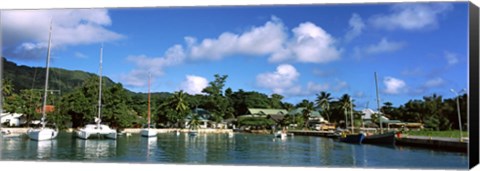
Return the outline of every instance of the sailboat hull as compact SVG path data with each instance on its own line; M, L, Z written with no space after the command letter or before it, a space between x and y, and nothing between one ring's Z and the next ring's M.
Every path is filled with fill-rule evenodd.
M152 129L142 129L140 132L141 136L144 137L156 137L157 135L157 131Z
M90 124L88 125L87 125L83 128L77 131L76 132L77 137L81 139L101 139L105 138L110 139L116 139L117 137L117 133L115 130L111 129L106 125L101 124L100 126Z
M50 140L56 138L57 134L58 136L58 131L54 129L50 128L39 128L35 129L29 129L27 132L28 137L32 140L39 141L46 140Z
M393 132L388 132L390 133L379 134L367 136L364 139L362 143L369 144L389 144L394 145L395 141L395 133Z
M345 136L341 136L339 140L342 142L356 144L361 144L365 137L365 135L361 133L357 134L350 134Z

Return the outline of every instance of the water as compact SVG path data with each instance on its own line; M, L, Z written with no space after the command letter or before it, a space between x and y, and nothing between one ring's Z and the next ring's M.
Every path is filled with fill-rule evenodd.
M182 164L237 165L274 166L298 166L331 167L382 168L409 168L442 169L468 169L468 156L464 153L449 152L409 147L395 146L357 145L342 143L329 138L302 136L289 137L285 140L274 139L272 135L236 134L231 138L226 134L202 134L192 137L187 134L176 135L172 133L159 134L157 138L149 139L141 137L137 134L128 137L124 136L114 140L83 140L73 137L71 133L61 132L55 140L38 142L29 140L25 137L0 139L0 161L31 161L108 162L120 163L124 162L135 163Z

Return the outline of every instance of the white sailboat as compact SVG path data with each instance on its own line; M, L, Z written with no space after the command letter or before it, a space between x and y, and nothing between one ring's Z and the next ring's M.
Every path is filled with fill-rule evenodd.
M157 131L153 129L151 129L151 120L150 103L150 78L151 76L149 75L148 98L148 120L147 127L141 130L140 133L142 137L156 137L157 135Z
M52 22L50 25L49 36L48 49L47 53L46 70L45 86L43 102L42 109L41 127L39 128L30 128L27 132L28 137L32 140L36 140L37 141L54 139L57 136L58 132L58 128L52 128L46 127L46 107L48 92L47 94L48 86L49 69L50 57L51 42Z
M98 108L98 115L96 119L95 120L96 124L89 124L85 125L85 127L80 129L76 131L77 136L82 139L87 139L96 137L97 138L103 138L103 137L111 139L115 139L117 138L117 134L116 130L112 129L107 125L103 124L101 124L101 106L102 84L102 64L103 46L100 50L100 56L99 77L99 87Z

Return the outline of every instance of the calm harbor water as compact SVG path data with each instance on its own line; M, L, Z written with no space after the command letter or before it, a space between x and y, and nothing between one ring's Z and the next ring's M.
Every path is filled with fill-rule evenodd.
M148 163L169 164L249 165L262 166L298 166L331 167L385 168L414 168L437 169L468 169L468 156L464 153L449 152L410 147L394 146L362 145L355 145L338 142L332 139L320 137L299 136L289 137L284 140L274 139L272 135L236 134L231 138L226 134L202 134L192 137L187 134L176 135L172 133L158 134L157 138L144 138L137 134L120 137L116 140L83 140L73 137L71 133L61 132L55 140L38 142L29 140L25 137L0 139L0 161L57 161L80 162Z

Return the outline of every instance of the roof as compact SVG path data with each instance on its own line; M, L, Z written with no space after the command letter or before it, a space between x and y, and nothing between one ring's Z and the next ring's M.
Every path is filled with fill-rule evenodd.
M192 110L191 111L188 115L187 115L185 119L188 120L190 120L193 115L194 114L198 114L199 116L199 120L204 121L209 120L209 119L211 116L210 112L209 112L206 110L202 108L196 108Z
M305 109L304 107L300 107L298 108L297 108L287 113L290 115L292 115L303 114L303 110ZM320 113L317 111L313 110L310 112L310 116L315 117L313 116L317 116L321 117Z
M269 115L266 117L278 123L279 122L283 120L284 116L285 115L279 114L271 114L273 115Z
M366 108L368 109L363 109L362 112L363 115L364 113L364 117L362 118L367 119L371 119L371 117L374 113L375 114L379 112L373 111L372 109Z
M403 123L399 120L391 120L384 116L381 116L381 119L382 123Z
M277 114L281 114L283 115L288 113L287 110L283 109L269 109L253 108L248 108L249 114L253 114L268 115Z
M45 107L46 113L53 112L55 110L55 106L51 105L46 105ZM42 108L37 108L35 111L38 113L42 113Z

